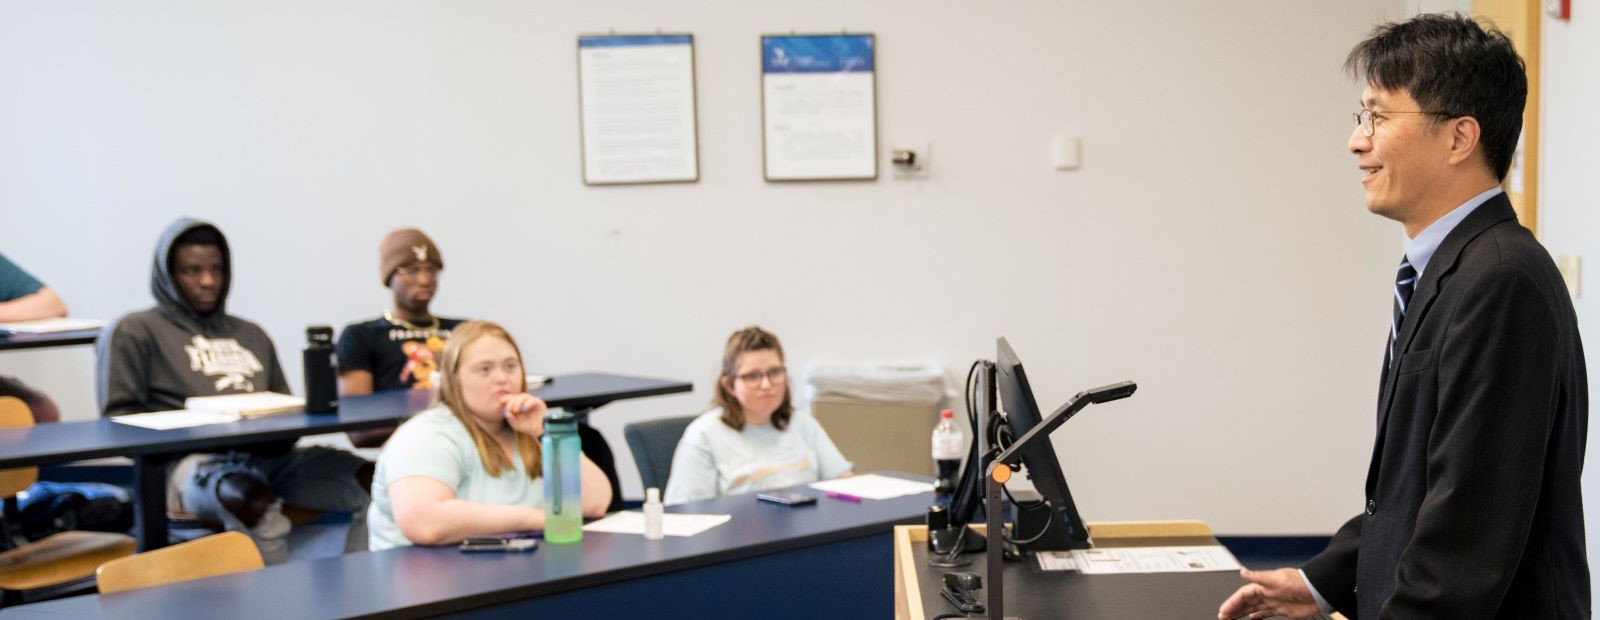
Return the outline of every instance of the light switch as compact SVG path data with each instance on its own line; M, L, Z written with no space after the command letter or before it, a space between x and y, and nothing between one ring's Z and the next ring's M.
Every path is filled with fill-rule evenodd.
M1058 136L1053 139L1052 148L1052 165L1057 170L1077 170L1080 166L1081 138L1074 136Z

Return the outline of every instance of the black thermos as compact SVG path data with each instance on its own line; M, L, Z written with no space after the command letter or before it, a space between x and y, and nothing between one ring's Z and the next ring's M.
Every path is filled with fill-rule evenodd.
M333 329L326 325L312 325L307 328L307 344L303 354L303 363L306 394L307 394L305 410L309 413L320 413L337 412L337 363L333 338Z

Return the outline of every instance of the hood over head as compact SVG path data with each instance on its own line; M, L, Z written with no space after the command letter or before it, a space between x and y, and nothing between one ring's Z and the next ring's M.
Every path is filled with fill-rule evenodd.
M206 221L185 217L178 220L167 227L160 236L155 248L151 274L151 291L161 311L169 316L204 322L211 317L220 317L226 315L226 302L231 286L231 254L226 238L216 226ZM197 313L184 296L172 273L173 257L177 242L184 234L197 229L209 229L215 233L222 258L222 281L216 307L210 314L202 315Z

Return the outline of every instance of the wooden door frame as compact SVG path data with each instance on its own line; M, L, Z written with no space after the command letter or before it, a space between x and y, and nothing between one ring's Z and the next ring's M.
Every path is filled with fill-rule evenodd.
M1516 161L1503 186L1511 200L1521 223L1538 235L1539 231L1538 207L1541 99L1540 95L1542 6L1540 0L1472 0L1472 16L1490 20L1509 36L1525 63L1528 85L1528 92L1520 147L1518 151L1519 167ZM1515 177L1520 174L1521 191L1513 191L1517 185Z

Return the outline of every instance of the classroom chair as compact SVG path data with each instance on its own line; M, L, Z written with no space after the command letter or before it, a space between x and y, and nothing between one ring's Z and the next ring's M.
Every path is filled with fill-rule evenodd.
M674 452L686 428L698 416L684 416L648 420L629 424L624 427L624 434L639 472L643 489L653 488L665 489Z
M73 594L93 588L96 568L108 561L127 557L134 553L137 544L134 538L125 534L83 531L59 532L30 543L22 536L16 495L37 481L38 471L35 466L0 470L0 496L4 496L3 516L0 522L0 587L0 606L8 606L64 594ZM27 429L34 425L31 409L21 399L0 396L0 429Z
M194 540L105 563L98 569L98 583L101 594L109 594L173 583L260 569L264 567L264 561L253 541L245 533L230 531L199 538Z

